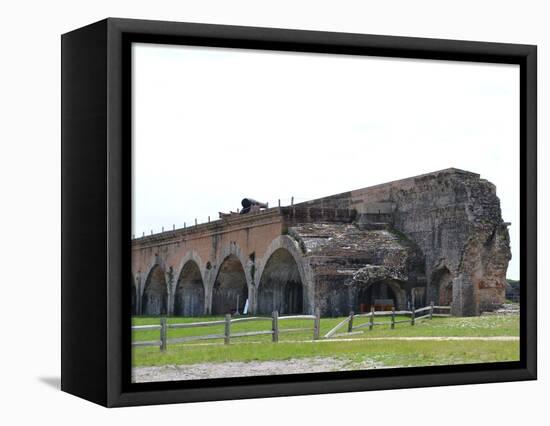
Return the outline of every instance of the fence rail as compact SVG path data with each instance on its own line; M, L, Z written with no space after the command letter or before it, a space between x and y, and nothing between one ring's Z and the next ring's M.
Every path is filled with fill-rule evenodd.
M417 321L429 319L430 320L434 317L450 317L450 306L436 306L433 302L428 306L410 310L403 310L397 311L393 309L390 311L375 311L373 306L369 313L356 314L352 311L349 316L324 335L325 339L355 335L364 333L363 329L367 328L371 330L376 326L388 325L394 330L395 324L404 323L410 323L413 327ZM368 322L354 325L354 320L360 318L368 318ZM387 317L391 317L390 322L386 321L375 321L375 317ZM409 316L411 319L400 320L396 320L396 316ZM347 326L347 332L337 332L340 330ZM446 313L434 313L435 310L448 312ZM417 314L427 312L426 314L417 317Z
M314 340L319 339L320 327L320 312L317 308L315 315L299 315L279 316L278 311L274 311L271 317L265 316L260 316L241 318L234 318L229 314L226 315L224 320L219 320L188 323L177 323L173 324L167 323L166 317L160 317L160 325L139 325L131 327L132 331L155 330L160 330L159 340L141 341L132 342L132 346L136 347L141 346L159 346L161 351L165 351L168 344L184 343L201 340L224 339L224 344L230 344L232 338L265 335L272 335L272 342L278 342L279 334L297 332L312 331ZM223 333L175 338L168 339L167 335L168 329L181 329L203 327L220 326L224 325L224 331ZM246 332L231 332L231 325L236 323L249 322L252 321L271 321L271 329ZM280 328L279 322L287 320L313 320L313 327Z
M448 313L433 313L432 316L437 317L449 317L451 316L450 311L451 310L450 306L433 306L434 311L435 310L439 310L447 312Z

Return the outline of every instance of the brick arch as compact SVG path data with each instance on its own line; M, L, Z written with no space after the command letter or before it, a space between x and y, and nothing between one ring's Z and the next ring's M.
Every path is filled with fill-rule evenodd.
M147 260L145 271L139 271L135 274L138 276L141 283L139 290L139 295L140 299L143 298L144 291L145 289L145 285L150 274L155 267L158 266L162 269L165 274L165 278L168 285L168 280L166 276L167 268L166 262L164 260L161 256L157 254L158 255L151 255L148 261ZM170 291L170 289L167 290Z
M287 235L281 235L274 239L270 244L261 259L257 262L256 271L257 282L259 286L266 267L273 254L280 249L284 249L291 255L297 266L303 288L303 298L304 296L303 310L309 313L313 313L314 309L314 287L313 274L308 262L305 260L298 243L293 239ZM256 291L254 302L254 308L256 311L258 304Z
M206 290L207 281L206 276L206 264L195 250L189 250L181 260L178 265L174 287L174 290L177 285L177 283L181 277L181 272L182 274L183 269L189 261L194 261L197 265L199 269L205 290Z
M170 294L168 281L166 278L166 271L163 262L155 262L147 273L143 286L141 297L141 313L145 315L164 315L169 313Z
M300 314L304 312L304 287L296 261L289 251L284 248L279 248L272 253L264 267L257 287L256 300L256 312L260 314L269 314L275 310L281 314Z
M208 272L207 282L208 290L212 290L216 279L219 273L220 267L227 258L232 255L239 259L244 271L249 294L253 291L254 281L251 272L251 266L250 261L245 253L237 243L231 240L230 244L223 246L218 256L216 256L216 260L211 271Z
M183 258L178 269L177 277L174 281L173 298L173 311L174 315L195 316L204 314L206 310L206 290L204 269L204 265L199 255L195 251L190 251Z
M212 297L211 312L216 315L238 312L243 313L247 302L249 298L249 283L247 283L246 275L241 261L235 254L231 254L224 259L219 268L214 283L212 291Z

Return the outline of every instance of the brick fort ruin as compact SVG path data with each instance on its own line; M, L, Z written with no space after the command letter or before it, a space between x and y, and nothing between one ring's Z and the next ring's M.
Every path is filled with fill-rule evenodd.
M248 311L253 314L313 313L317 307L324 316L341 316L370 309L372 305L382 303L401 309L429 304L450 305L452 314L462 316L477 315L488 306L504 302L507 267L511 256L507 223L503 221L495 186L477 174L456 169L448 169L284 207L267 208L261 204L243 200L243 212L220 214L219 220L165 232L132 240L132 314L190 316Z

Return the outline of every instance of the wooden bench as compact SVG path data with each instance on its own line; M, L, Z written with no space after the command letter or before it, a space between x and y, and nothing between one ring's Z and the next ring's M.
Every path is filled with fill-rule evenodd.
M393 309L394 305L394 300L392 299L375 299L374 303L374 307L375 311L390 311Z

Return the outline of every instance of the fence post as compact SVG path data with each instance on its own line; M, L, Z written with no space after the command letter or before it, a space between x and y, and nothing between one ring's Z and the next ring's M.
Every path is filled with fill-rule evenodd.
M317 308L315 310L315 318L314 323L313 338L314 340L318 340L319 339L320 329L320 310L321 309Z
M395 306L392 306L391 324L391 329L394 329L395 327Z
M414 326L415 324L415 308L413 304L411 314L411 326Z
M224 340L224 344L230 344L230 340L231 320L231 314L226 314L225 319L225 325L224 336L225 334Z
M374 323L374 306L371 306L370 318L369 325L369 331L372 331Z
M278 311L273 311L272 316L272 342L277 343L278 341L279 334L278 319Z
M353 328L353 325L354 311L351 311L349 315L348 327L348 331L349 333L352 332Z
M160 332L160 348L161 352L166 350L167 340L167 321L166 317L161 317L160 322L161 327Z
M434 306L434 302L432 301L430 304L429 317L430 321L432 319Z

